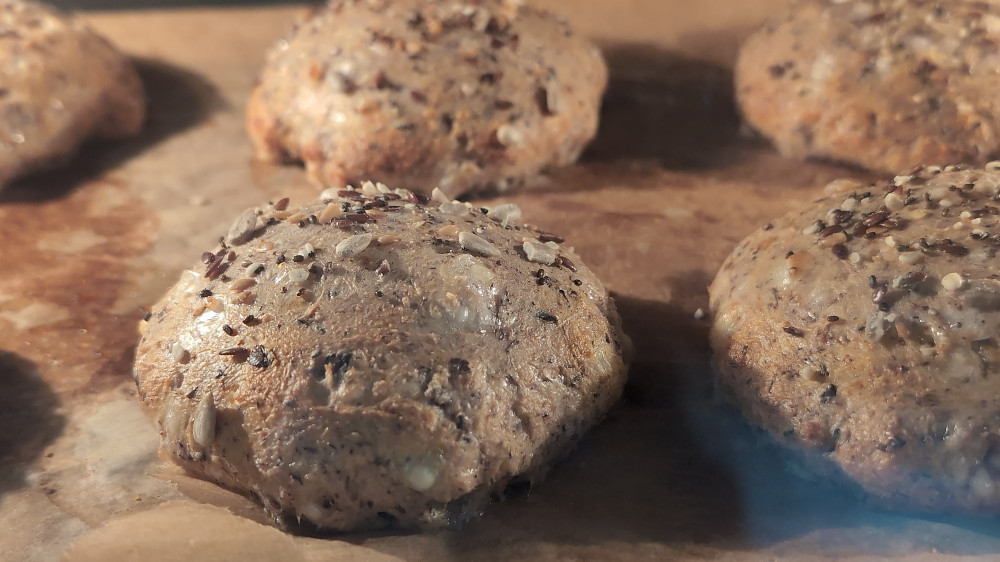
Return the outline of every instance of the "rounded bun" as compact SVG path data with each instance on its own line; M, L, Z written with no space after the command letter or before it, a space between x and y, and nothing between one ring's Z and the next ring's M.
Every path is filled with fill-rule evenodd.
M1000 155L1000 96L996 94L995 79L1000 68L997 46L1000 42L1000 7L985 1L928 2L909 0L864 0L858 1L802 0L748 39L740 51L735 80L738 101L746 120L774 143L783 154L802 158L810 156L843 161L890 173L928 162L965 162L982 164Z
M517 489L541 477L619 397L625 381L629 344L607 290L560 238L519 224L517 207L507 204L485 211L434 193L434 199L368 182L363 188L327 192L321 202L286 210L287 200L238 216L220 247L208 252L151 311L137 353L135 374L141 399L160 428L164 453L191 472L258 496L273 514L326 529L351 530L389 526L441 525L476 512L512 482Z
M130 61L83 24L43 4L20 0L0 0L0 189L12 179L69 156L88 137L118 137L132 135L139 131L145 117L145 99L141 82Z
M486 0L474 2L334 0L301 23L291 37L273 47L249 103L247 123L258 157L270 161L303 161L315 181L332 187L371 179L428 193L435 185L455 194L473 190L514 188L549 168L572 164L596 132L600 102L607 80L607 70L598 49L574 33L564 21L522 3L508 0Z
M986 169L923 168L889 182L867 185L845 180L832 183L823 197L773 222L744 240L723 265L710 289L713 320L711 339L720 389L737 404L748 419L791 448L805 452L808 460L821 471L841 474L858 483L882 504L925 511L1000 512L1000 341L1000 271L997 253L1000 248L1000 162Z

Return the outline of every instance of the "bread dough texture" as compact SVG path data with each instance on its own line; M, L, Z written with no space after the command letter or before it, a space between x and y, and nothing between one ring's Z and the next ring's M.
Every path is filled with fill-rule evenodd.
M141 82L128 59L79 21L42 4L20 0L0 0L0 189L14 178L71 155L88 136L113 138L136 134L143 123L145 112L145 99Z
M335 530L445 525L479 512L491 499L533 483L611 408L623 389L630 345L606 289L559 238L518 224L516 206L499 205L488 212L435 194L435 199L368 183L360 190L328 191L320 202L295 210L284 209L286 201L242 214L224 239L153 308L137 351L135 374L141 399L160 429L163 453L190 472L257 496L274 516Z
M824 196L748 236L725 262L710 289L713 320L711 339L720 390L737 404L747 418L787 446L806 453L808 461L825 473L840 473L858 483L879 502L896 507L929 511L1000 512L1000 421L996 415L1000 408L1000 268L997 253L1000 248L1000 162L988 169L928 168L871 186L845 180L832 183Z
M607 82L607 70L598 49L572 31L563 20L519 2L500 0L469 2L422 0L335 0L315 12L272 49L249 103L247 124L258 158L269 161L303 161L314 181L335 187L371 179L428 193L436 185L455 195L484 188L501 191L521 185L548 168L572 164L596 132L601 98Z
M863 0L858 1L803 0L750 37L739 52L735 81L738 101L746 120L788 157L833 159L891 173L923 164L973 163L981 165L1000 155L1000 99L994 86L1000 67L1000 6L983 1Z

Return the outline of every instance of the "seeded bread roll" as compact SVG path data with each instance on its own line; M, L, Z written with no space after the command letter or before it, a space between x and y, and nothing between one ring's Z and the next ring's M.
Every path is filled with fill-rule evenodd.
M969 1L935 2L919 0L802 0L748 39L739 54L735 80L738 102L747 121L772 141L784 155L801 158L810 156L844 161L887 172L909 169L924 162L964 162L982 164L1000 154L1000 96L996 94L995 78L1000 70L1000 7L994 3Z
M608 73L598 49L572 32L564 20L512 0L450 1L420 0L334 0L301 23L293 35L273 48L249 103L247 123L258 157L271 162L303 161L314 181L333 187L373 179L426 192L437 186L456 194L472 190L514 188L547 168L572 164L597 130L600 103Z
M129 60L83 24L42 4L20 0L0 0L0 189L14 178L69 156L88 137L121 137L135 134L141 127L145 113L145 100L141 83Z
M832 183L823 197L759 230L742 242L725 262L710 289L713 320L711 339L719 386L750 419L786 446L805 453L815 468L830 473L840 473L862 485L878 502L895 507L928 511L1000 512L1000 350L1000 269L997 253L1000 248L999 162L984 170L925 168L883 183L868 186L845 180Z
M330 192L324 202L286 211L287 201L239 216L220 248L207 253L151 311L137 354L135 371L140 397L160 429L163 452L190 472L255 495L275 517L303 520L320 528L342 530L443 525L479 511L510 484L520 489L541 477L618 398L624 385L629 345L612 302L601 283L558 237L516 224L520 212L513 204L494 207L488 214L435 192L435 199L367 183L363 189Z

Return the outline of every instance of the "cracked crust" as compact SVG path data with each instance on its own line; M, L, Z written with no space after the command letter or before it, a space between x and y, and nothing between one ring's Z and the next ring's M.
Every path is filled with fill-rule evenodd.
M330 191L322 201L296 210L285 209L288 200L239 216L224 240L227 244L210 252L151 310L137 354L135 374L141 399L160 429L164 454L191 472L256 495L273 515L336 530L445 525L477 513L491 499L534 482L611 408L623 389L630 346L612 302L601 283L557 237L517 224L518 209L508 204L484 212L435 193L435 199L367 183L359 190Z
M997 253L1000 248L1000 163L976 170L928 168L872 186L844 180L832 183L823 197L761 229L742 242L724 264L710 289L713 320L711 339L719 388L747 417L788 447L804 452L821 472L842 474L860 484L876 501L896 507L928 511L1000 512L1000 436L998 378L1000 374L1000 276Z
M843 161L886 172L909 169L926 162L967 162L981 165L1000 154L1000 100L995 91L995 78L1000 68L1000 7L986 2L902 0L865 0L859 1L803 0L749 38L741 49L736 68L736 94L746 121L771 140L781 153L796 158L815 157Z
M250 99L246 123L258 157L269 162L303 161L314 181L334 188L371 179L425 192L437 186L455 194L484 189L506 190L521 185L547 169L573 163L596 132L600 102L607 80L607 70L598 49L574 33L563 20L518 2L495 0L464 2L421 0L383 1L335 0L300 23L292 36L273 47Z
M84 140L90 137L118 138L139 132L145 116L145 99L141 82L130 61L83 24L42 4L19 0L0 0L0 188L13 179L49 164L68 158Z

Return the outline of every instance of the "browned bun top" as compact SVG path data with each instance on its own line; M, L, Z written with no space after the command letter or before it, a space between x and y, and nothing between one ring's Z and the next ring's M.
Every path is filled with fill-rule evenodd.
M160 427L164 449L188 470L258 495L273 513L304 519L324 528L347 529L446 523L450 506L463 505L475 512L517 475L535 479L612 405L624 385L628 345L613 305L602 284L560 237L520 224L520 210L511 204L485 209L452 200L436 189L432 198L367 182L361 189L329 190L318 203L288 209L286 200L244 213L235 221L219 247L208 252L153 309L137 352L136 374L140 395Z
M429 193L436 185L453 194L482 189L506 190L523 184L547 169L572 163L596 132L601 97L607 81L607 70L598 49L574 32L564 20L520 2L505 0L456 1L404 0L390 2L344 0L316 10L291 36L272 48L248 106L247 124L259 158L271 161L303 161L314 179L327 187L376 180Z
M45 4L21 0L0 0L0 189L12 179L69 156L88 137L119 137L137 134L144 120L146 103L141 82L129 59L81 22Z
M744 240L726 261L710 289L714 322L711 334L720 384L750 419L787 444L816 453L826 464L838 466L881 500L894 505L934 511L1000 511L1000 498L995 481L1000 475L1000 382L1000 268L997 253L1000 248L1000 162L983 169L923 167L889 181L866 185L846 180L832 183L822 197L764 227Z
M981 165L1000 156L1000 99L995 92L995 78L1000 68L997 46L1000 42L1000 8L993 2L901 0L803 0L795 3L749 38L742 47L736 67L735 84L739 104L747 121L772 141L783 154L798 157L812 156L845 161L873 169L891 172L930 162L966 162Z

